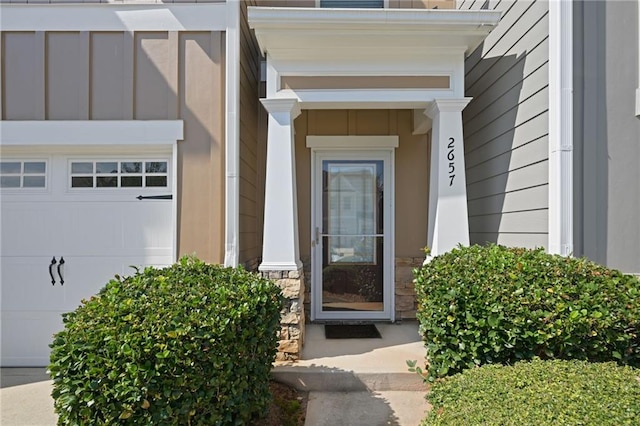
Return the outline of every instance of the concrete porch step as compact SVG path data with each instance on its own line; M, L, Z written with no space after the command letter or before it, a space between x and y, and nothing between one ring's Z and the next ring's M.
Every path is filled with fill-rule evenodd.
M320 324L307 325L305 340L302 353L302 359L294 363L277 363L272 371L273 379L306 391L334 392L383 391L411 391L426 392L426 387L421 378L417 375L408 371L406 360L424 361L425 350L418 333L418 323L388 324L376 324L382 336L382 339L326 339L324 335L324 326Z

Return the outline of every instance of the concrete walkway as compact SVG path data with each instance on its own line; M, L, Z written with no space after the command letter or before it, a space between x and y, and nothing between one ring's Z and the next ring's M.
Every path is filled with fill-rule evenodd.
M325 339L323 326L317 324L307 325L302 360L295 363L278 363L272 373L275 379L300 389L310 391L306 425L315 426L373 426L384 425L417 426L430 408L425 399L426 388L421 378L407 370L406 360L424 361L425 350L419 336L417 323L377 324L383 339Z
M273 376L277 380L309 392L306 426L373 426L384 425L417 426L429 408L425 398L426 389L420 377L407 371L406 360L424 360L425 351L418 335L416 323L398 324L378 324L383 339L344 339L328 340L324 338L324 329L322 325L308 325L302 360L296 363L280 363L274 367ZM25 425L44 426L55 425L57 419L53 411L53 402L51 396L51 383L44 368L2 368L0 380L0 425L19 426Z
M4 426L21 426L25 425L36 426L47 426L56 425L57 419L53 409L53 400L51 396L52 385L45 368L2 368L0 378L0 424Z

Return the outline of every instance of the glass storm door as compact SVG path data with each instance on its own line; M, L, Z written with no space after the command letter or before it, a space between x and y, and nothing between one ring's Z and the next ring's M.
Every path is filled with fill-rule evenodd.
M370 153L346 154L316 153L315 170L315 187L314 286L314 319L345 320L391 319L390 297L390 270L392 265L388 233L389 225L390 171L388 167L390 154L382 151L378 156Z

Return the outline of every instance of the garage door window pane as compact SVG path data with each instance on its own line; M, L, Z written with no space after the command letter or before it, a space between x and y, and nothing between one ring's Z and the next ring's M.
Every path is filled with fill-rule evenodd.
M121 179L121 186L124 187L142 187L142 176L123 176Z
M93 177L89 176L87 177L83 176L81 177L72 177L72 187L75 188L92 188L93 186Z
M142 171L142 163L140 162L122 162L121 165L121 173L141 173Z
M147 176L146 179L146 186L149 187L166 187L167 185L167 177L165 176Z
M96 177L96 186L99 187L117 187L117 177L102 177L98 176L100 177Z
M44 188L45 186L45 177L43 176L24 176L23 179L23 187L28 188Z
M72 174L91 173L93 173L93 163L89 162L75 162L73 163L72 164Z
M46 167L45 162L25 162L24 165L24 173L27 174L44 174L46 169Z
M20 174L21 172L21 163L19 162L0 162L0 174Z
M20 176L0 176L0 188L19 188L20 186Z
M111 174L118 173L118 169L117 164L116 162L97 162L96 165L96 173L105 174Z
M167 171L167 162L146 162L146 173L166 173Z

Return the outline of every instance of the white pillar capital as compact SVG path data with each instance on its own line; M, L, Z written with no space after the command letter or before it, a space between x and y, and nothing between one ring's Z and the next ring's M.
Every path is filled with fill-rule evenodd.
M468 104L472 99L471 97L464 97L466 98L450 99L435 99L425 111L424 114L433 119L441 112L461 112Z
M275 117L286 119L293 121L301 112L299 102L297 98L264 98L260 99L263 105L269 114ZM285 124L284 122L279 124Z

